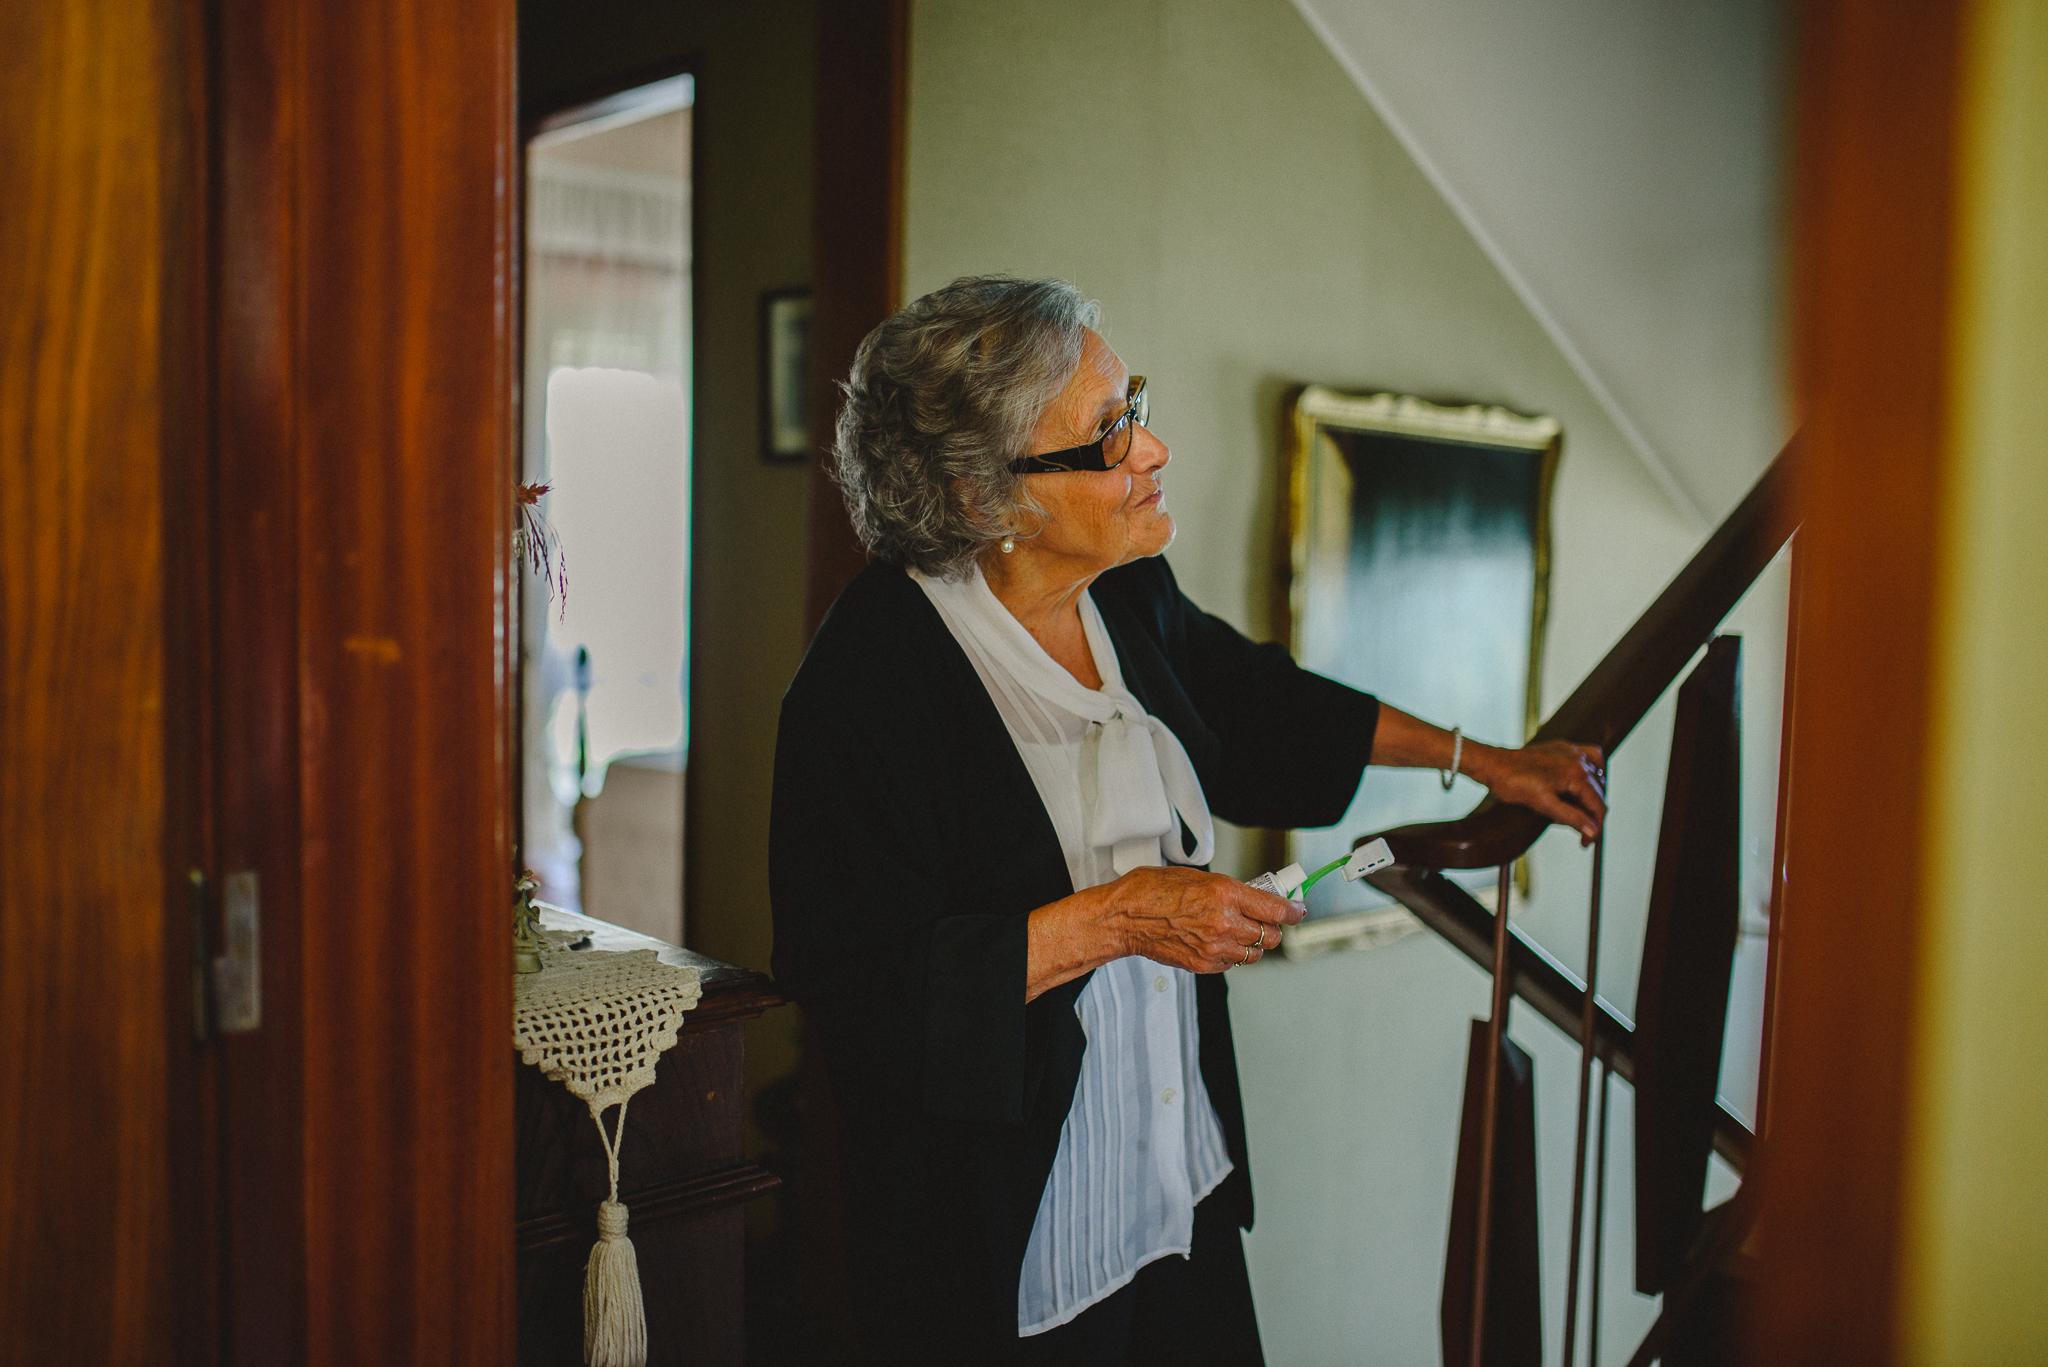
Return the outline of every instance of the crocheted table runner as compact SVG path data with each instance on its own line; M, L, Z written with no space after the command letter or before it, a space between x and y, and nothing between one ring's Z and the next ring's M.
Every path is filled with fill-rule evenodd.
M644 1367L647 1352L644 1310L635 1254L627 1235L627 1208L618 1201L619 1145L629 1098L654 1082L659 1055L675 1045L683 1014L698 1002L701 990L697 969L661 963L653 949L624 952L567 949L585 932L542 930L543 970L515 976L514 1042L524 1058L587 1104L606 1150L611 1189L598 1214L599 1239L587 1264L585 1291L585 1360L593 1367ZM618 1107L616 1123L608 1133L603 1112Z

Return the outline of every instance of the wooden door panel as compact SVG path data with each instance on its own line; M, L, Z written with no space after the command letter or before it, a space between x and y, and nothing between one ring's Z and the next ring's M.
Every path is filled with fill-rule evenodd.
M0 176L10 189L0 216L0 477L8 528L0 538L0 1035L8 1068L0 1099L0 1361L168 1362L172 1329L170 1084L174 1040L167 907L165 453L185 413L178 400L189 374L164 345L167 329L189 322L181 307L186 124L180 114L182 39L177 5L101 0L21 0L0 10Z
M506 745L511 577L513 17L509 2L424 9L387 0L337 7L226 0L217 9L216 115L219 145L219 678L223 866L260 873L266 945L263 1028L227 1042L231 1356L243 1362L504 1362L512 1352L512 1177L509 948L511 771Z

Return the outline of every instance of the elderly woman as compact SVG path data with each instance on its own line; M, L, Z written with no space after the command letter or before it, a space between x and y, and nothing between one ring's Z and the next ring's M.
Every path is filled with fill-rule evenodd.
M1163 558L1175 532L1162 481L1170 451L1149 429L1146 388L1096 332L1097 308L1064 281L961 280L906 307L863 341L847 383L834 457L853 523L874 561L839 597L784 699L775 765L771 859L776 975L816 1027L836 1105L850 1290L868 1352L879 1362L1252 1364L1262 1361L1240 1236L1253 1217L1247 1150L1223 975L1276 948L1297 906L1207 869L1216 814L1251 827L1325 826L1342 818L1368 764L1451 766L1453 736L1295 665L1282 648L1254 644L1186 599ZM1465 741L1458 763L1497 794L1593 835L1604 815L1596 753L1563 743L1506 751Z

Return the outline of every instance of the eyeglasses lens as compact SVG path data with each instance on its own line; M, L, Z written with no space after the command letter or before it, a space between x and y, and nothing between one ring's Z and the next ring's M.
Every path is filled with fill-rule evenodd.
M1135 423L1126 415L1117 422L1105 436L1103 444L1103 464L1106 469L1114 469L1129 455Z
M1149 399L1144 379L1138 378L1133 380L1127 400L1127 408L1104 438L1103 461L1105 468L1115 468L1129 455L1135 428L1147 425L1149 413Z

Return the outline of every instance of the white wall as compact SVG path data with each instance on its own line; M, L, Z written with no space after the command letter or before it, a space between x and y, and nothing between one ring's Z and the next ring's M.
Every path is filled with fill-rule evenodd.
M1458 0L1296 0L1299 6L1596 391L1643 458L1707 524L1731 509L1784 439L1780 210L1785 4L1778 0Z
M1193 598L1257 637L1269 636L1268 587L1276 523L1281 395L1294 382L1391 389L1558 415L1567 436L1556 496L1552 621L1543 682L1547 708L1563 698L1693 550L1699 530L1666 495L1557 347L1287 0L1013 0L1004 6L923 0L913 6L905 222L905 289L912 297L965 273L1064 275L1104 301L1111 344L1152 382L1154 426L1176 452L1167 477L1181 532L1170 560ZM1434 937L1417 936L1381 950L1267 964L1232 977L1240 1062L1246 1081L1260 1218L1249 1245L1268 1357L1275 1364L1434 1362L1436 1318L1466 1019L1485 1010L1484 978ZM1631 998L1669 726L1664 710L1617 757L1603 990L1625 1007ZM1523 1019L1515 1033L1538 1054L1546 1242L1563 1268L1574 1058L1555 1031ZM1554 837L1538 847L1529 927L1570 965L1582 961L1586 856ZM1768 587L1757 594L1748 676L1753 754L1776 752L1767 646L1778 634ZM1631 1251L1624 1237L1610 1244L1610 1335L1647 1323L1652 1307L1625 1290ZM1252 844L1224 833L1217 867L1248 875ZM1618 1232L1628 1220L1624 1163L1609 1206ZM1552 1340L1560 1333L1561 1272L1546 1287ZM1615 1136L1628 1136L1627 1089L1616 1083ZM1768 807L1751 824L1769 858ZM1428 717L1429 699L1392 700Z

